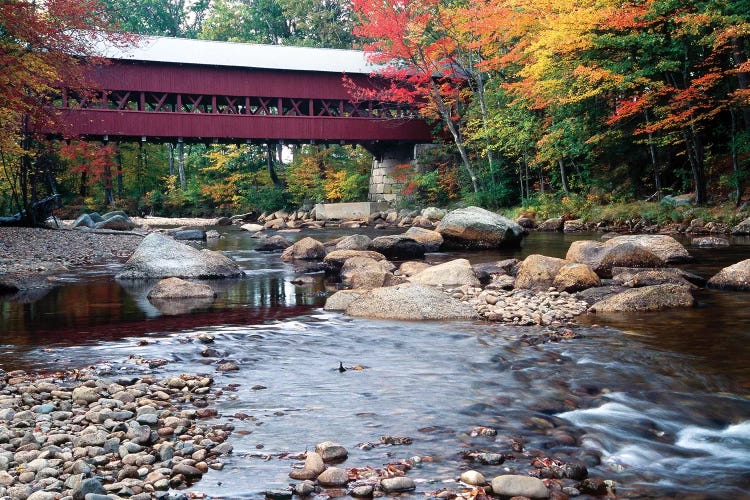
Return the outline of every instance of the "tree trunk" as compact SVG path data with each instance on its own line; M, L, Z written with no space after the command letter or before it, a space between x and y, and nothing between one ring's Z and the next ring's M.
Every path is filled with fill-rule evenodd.
M653 142L653 137L651 132L648 132L648 138L649 152L650 154L654 177L655 185L657 192L657 196L660 201L662 198L661 173L658 167L655 148ZM649 120L648 111L644 111L646 123L649 124Z
M178 152L178 167L179 181L181 190L185 191L187 187L186 182L185 168L184 157L184 142L178 142L177 148Z
M558 162L560 170L561 180L563 190L566 195L569 195L570 193L564 159L560 158Z
M683 135L685 141L686 149L691 166L695 191L695 199L697 205L704 205L707 201L707 193L704 169L704 161L702 145L699 138L690 130L684 130Z
M87 173L85 170L81 172L79 182L79 196L84 199L87 195Z
M283 189L283 184L278 177L274 168L274 149L270 143L265 146L267 146L267 167L269 175L275 187L279 189Z
M122 200L124 187L123 184L123 180L122 161L123 161L121 148L119 143L115 143L116 149L116 153L115 157L117 172L117 197Z
M175 148L174 144L170 143L167 144L168 150L168 161L169 175L170 177L175 175L175 171L174 152Z

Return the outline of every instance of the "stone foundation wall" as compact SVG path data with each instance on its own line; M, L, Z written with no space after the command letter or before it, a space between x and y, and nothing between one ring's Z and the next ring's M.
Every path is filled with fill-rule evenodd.
M369 189L368 199L371 201L395 201L401 198L404 183L397 180L398 170L405 165L412 169L413 146L409 146L385 151L380 158L376 157L373 160Z

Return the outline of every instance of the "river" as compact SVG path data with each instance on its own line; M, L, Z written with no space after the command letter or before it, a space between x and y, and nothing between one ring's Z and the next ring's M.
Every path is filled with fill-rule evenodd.
M618 498L750 498L750 293L699 290L697 308L639 315L581 316L578 339L532 346L523 337L538 334L538 329L477 322L404 322L359 320L321 310L328 288L320 275L310 285L293 286L294 269L274 255L257 252L248 233L228 229L225 238L207 245L236 259L249 275L245 279L211 283L220 293L213 304L194 304L192 311L159 311L144 298L149 287L117 283L112 277L117 266L91 268L62 276L59 286L26 302L0 302L0 368L40 370L128 364L147 372L148 364L135 364L138 360L162 358L170 363L155 369L157 374L215 373L215 360L201 355L206 346L195 340L198 334L211 333L222 359L235 361L241 370L217 375L218 385L224 388L214 406L236 426L230 441L235 448L222 471L210 471L195 488L220 498L263 498L263 491L287 487L293 461L283 454L301 452L324 440L338 441L351 452L346 466L375 466L416 456L429 457L408 474L419 483L415 498L454 484L460 472L472 466L490 477L510 471L526 474L529 462L509 461L502 465L479 465L462 459L462 452L479 449L504 453L513 439L523 439L525 448L558 458L585 462L592 476L617 481ZM563 257L571 241L598 235L531 233L520 250L463 254L475 263L538 253ZM719 269L750 256L750 239L735 239L729 249L690 250L695 259L682 267L707 277ZM409 436L413 443L406 446L357 446L379 441L380 436ZM351 232L325 229L309 234L325 241ZM497 437L471 436L476 425L497 428ZM427 259L436 262L455 258L457 254L428 254ZM365 368L338 372L339 363Z

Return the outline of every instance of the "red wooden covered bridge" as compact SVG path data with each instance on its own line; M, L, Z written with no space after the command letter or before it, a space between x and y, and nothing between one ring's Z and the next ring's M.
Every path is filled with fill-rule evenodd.
M66 132L92 139L219 143L223 142L356 143L387 150L388 146L432 142L430 127L407 107L372 101L359 102L352 99L343 82L344 74L365 88L378 83L369 77L373 69L362 51L246 44L158 37L142 37L136 45L124 49L108 47L102 53L111 63L95 67L92 77L105 92L85 97L64 92L58 102Z

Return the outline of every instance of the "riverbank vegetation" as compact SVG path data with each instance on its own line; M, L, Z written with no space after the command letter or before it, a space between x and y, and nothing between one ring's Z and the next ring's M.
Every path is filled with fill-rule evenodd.
M62 28L113 26L134 33L220 40L345 48L365 48L392 84L371 95L349 84L353 95L410 104L431 120L444 143L419 157L419 167L398 169L394 175L403 183L403 205L479 205L495 209L517 207L516 212L599 220L645 218L660 223L704 216L730 223L736 218L732 206L747 200L750 152L750 6L745 2L650 0L638 3L616 0L576 2L509 0L463 3L423 0L392 4L366 0L290 1L286 0L171 2L105 0L73 25L74 6L59 1L60 16L16 16L4 11L4 18L15 22L0 35L6 55L18 64L1 68L10 83L22 77L40 102L52 95L54 79L65 74L59 64L22 56L26 47L43 47L53 55L64 51L55 35L39 29L39 18ZM163 215L209 215L293 208L315 201L349 201L367 198L370 155L359 147L235 145L49 142L30 135L24 125L35 106L13 93L17 86L2 84L0 102L3 129L0 213L12 215L48 193L59 193L66 204L63 215L111 207ZM686 193L696 209L660 199ZM20 2L33 12L35 3Z

